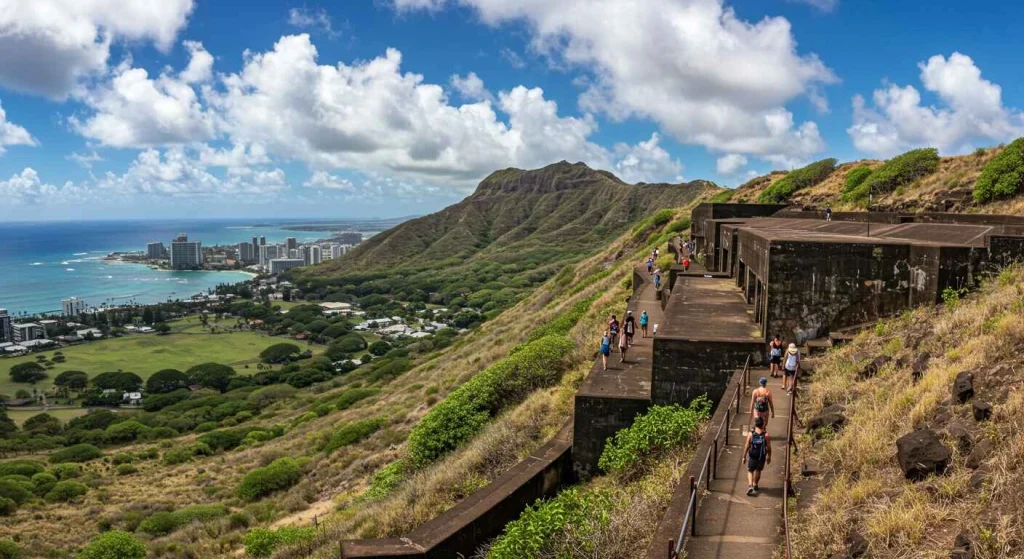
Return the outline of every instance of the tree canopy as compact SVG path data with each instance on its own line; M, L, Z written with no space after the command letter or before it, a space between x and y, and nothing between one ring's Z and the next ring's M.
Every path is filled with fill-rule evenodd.
M146 391L151 394L168 393L187 386L189 379L188 375L176 369L163 369L153 374L146 382Z
M33 384L47 378L47 374L43 366L35 362L28 362L15 365L10 368L10 377L12 381L17 382Z
M186 372L190 383L216 389L222 392L226 390L232 378L235 374L234 369L229 366L212 362L208 362L189 368Z

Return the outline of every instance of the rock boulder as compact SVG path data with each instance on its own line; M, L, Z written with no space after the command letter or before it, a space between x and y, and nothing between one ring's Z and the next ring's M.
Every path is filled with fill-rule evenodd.
M992 406L990 403L982 401L976 401L972 407L973 415L976 421L980 422L990 420L992 413Z
M950 450L944 446L934 430L928 429L922 429L907 434L896 441L898 462L906 478L914 480L921 480L931 474L940 474L944 473L949 463L951 456Z
M978 469L984 461L990 456L994 449L994 444L992 440L984 436L974 447L967 459L965 464L969 469Z
M860 379L865 379L874 377L885 366L892 360L887 356L878 356L868 362L858 373L857 377Z
M961 404L965 403L971 399L974 395L973 376L970 372L965 371L958 373L952 387L952 394L955 401Z
M824 408L817 414L811 418L807 424L807 433L813 433L823 428L831 428L834 432L839 430L846 424L847 419L844 414L845 408L840 404L834 404Z

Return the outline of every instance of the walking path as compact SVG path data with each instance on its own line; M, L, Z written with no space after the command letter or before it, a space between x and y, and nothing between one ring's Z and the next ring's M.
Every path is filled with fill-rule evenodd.
M740 414L734 419L730 428L729 444L720 452L717 478L709 483L710 492L704 496L698 510L696 525L696 536L688 539L685 546L686 557L697 559L771 559L778 544L782 521L783 483L790 398L782 388L782 379L770 378L767 369L753 369L751 373L751 384L755 387L760 376L768 377L768 386L772 392L775 407L776 417L769 421L768 428L772 451L772 461L763 471L757 495L751 497L747 496L746 460L743 451L746 439L742 432L743 427L751 424L752 420L749 411L750 388L745 394Z

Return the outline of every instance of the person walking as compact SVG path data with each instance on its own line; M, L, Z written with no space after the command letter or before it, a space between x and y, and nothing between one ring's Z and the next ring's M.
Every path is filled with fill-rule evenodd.
M766 387L768 380L765 376L759 379L759 388L752 391L749 412L753 420L762 419L763 426L766 430L769 419L775 415L774 406L771 390Z
M627 337L624 335L619 337L618 347L620 352L620 363L625 363L628 348L628 344Z
M689 258L690 257L684 257L682 261L682 266L684 270L684 272L688 272L688 268L690 267L691 262Z
M627 311L627 316L624 321L623 328L623 333L627 342L627 346L633 346L633 337L635 333L636 325L636 321L631 311Z
M608 331L610 335L611 343L614 345L616 345L618 341L620 324L615 315L613 314L610 319L608 326Z
M648 337L648 327L649 317L645 309L641 315L639 321L642 334L643 339Z
M603 370L606 371L607 367L608 358L610 354L611 344L611 340L608 331L605 331L600 341L600 354L601 352Z
M768 345L769 353L770 376L777 379L780 373L783 350L783 343L777 333Z
M653 269L654 261L653 257L648 257L646 261L647 270L649 275L653 273Z
M655 270L654 275L654 283L656 290L660 289L661 283L661 272L660 268Z
M795 343L790 343L784 358L784 378L783 389L787 391L787 394L791 394L795 381L795 377L800 365L801 355Z
M832 215L832 211L830 206L827 206L825 210L825 217L827 222L830 222L831 220Z
M754 420L754 426L747 436L743 454L741 456L741 462L746 459L747 465L748 488L747 495L752 497L757 492L760 478L764 467L770 464L771 456L770 438L764 427L764 420L757 416Z

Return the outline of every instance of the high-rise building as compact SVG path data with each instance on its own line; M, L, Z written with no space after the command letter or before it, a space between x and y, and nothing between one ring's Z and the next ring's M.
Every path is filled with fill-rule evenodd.
M238 258L241 262L250 263L257 261L254 252L254 244L247 242L242 242L238 244Z
M259 245L261 246L265 246L266 244L266 237L264 236L260 236L259 239Z
M180 233L176 239L171 242L170 259L170 266L174 269L196 269L201 267L203 263L203 258L202 245L200 241L189 241L186 233Z
M330 249L331 257L332 259L336 259L341 257L346 253L345 246L347 245L336 244L332 244Z
M0 343L5 342L13 342L12 324L12 320L6 309L0 308Z
M147 249L146 253L148 259L161 259L166 258L166 249L163 242L151 242L147 244Z
M310 247L307 245L302 245L297 249L298 253L297 258L304 260L304 265L310 265Z
M261 245L259 248L259 264L265 268L269 267L269 261L278 258L282 255L282 251L278 245Z
M62 315L70 317L81 315L87 308L85 301L77 297L71 297L69 298L62 299Z
M297 249L298 245L297 240L295 237L288 237L286 240L286 244L287 248L289 251L295 249Z
M34 323L22 323L20 324L13 324L11 328L14 342L23 342L38 339L45 339L46 336L44 327L42 325Z
M271 275L275 275L288 269L303 266L305 265L304 261L300 259L280 258L269 260L268 270Z
M309 254L310 252L310 264L315 265L322 263L322 250L320 246L315 245L310 247Z
M253 247L258 247L259 245L258 238L257 236L253 236L251 240ZM254 248L254 256L258 256L258 248Z

